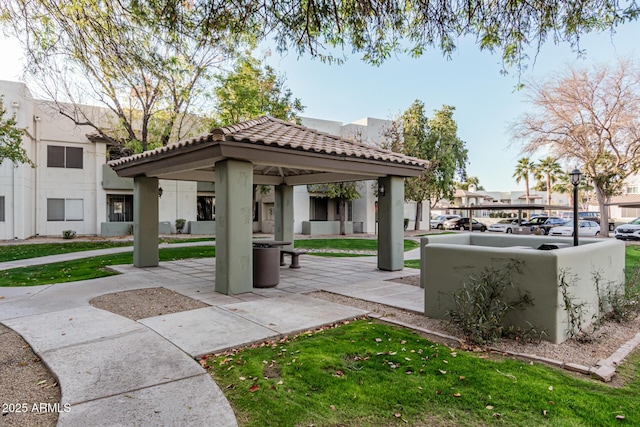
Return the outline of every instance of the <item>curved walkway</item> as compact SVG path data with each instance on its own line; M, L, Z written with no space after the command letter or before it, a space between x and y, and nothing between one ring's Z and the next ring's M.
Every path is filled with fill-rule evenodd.
M173 426L177 425L204 426L237 426L233 410L216 384L193 358L198 355L219 351L363 315L364 311L313 298L304 294L318 290L336 291L371 300L384 300L386 304L422 311L422 292L418 287L385 281L392 278L418 274L417 270L386 272L377 270L375 257L351 258L330 258L306 256L301 261L302 269L281 268L281 280L277 288L256 289L251 293L229 296L214 292L215 260L207 258L165 262L154 268L139 269L128 265L114 267L123 274L94 280L24 288L0 288L0 322L20 333L58 378L62 393L61 404L70 404L70 411L60 413L58 426L131 426ZM164 287L208 303L211 307L134 321L93 307L88 302L95 296L114 292L149 287ZM63 260L96 255L96 251L63 255ZM121 251L128 248L101 249L100 254ZM45 259L32 259L30 265ZM407 259L417 252L407 252Z

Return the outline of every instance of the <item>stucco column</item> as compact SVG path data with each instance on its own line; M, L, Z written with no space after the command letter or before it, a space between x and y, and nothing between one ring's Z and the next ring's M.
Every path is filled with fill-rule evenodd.
M133 266L137 267L154 267L159 265L158 233L159 229L158 192L158 179L149 177L134 177L134 229L133 227L134 237Z
M284 247L284 248L293 249L294 233L294 218L293 187L288 185L283 184L281 185L275 186L275 198L274 218L275 222L274 227L275 231L274 236L275 240L286 241L292 242L292 244Z
M404 259L404 219L403 215L404 211L404 181L403 177L389 176L383 178L379 178L378 213L379 226L378 235L378 268L382 270L395 271L403 269ZM381 188L384 188L384 194L381 194Z
M252 242L252 199L253 167L251 162L235 160L223 160L215 164L216 216L216 270L215 291L225 294L231 295L253 291Z

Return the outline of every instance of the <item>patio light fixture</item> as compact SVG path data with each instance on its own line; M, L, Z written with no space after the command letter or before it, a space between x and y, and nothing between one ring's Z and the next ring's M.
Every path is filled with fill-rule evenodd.
M574 227L573 236L573 246L578 246L578 235L579 231L578 222L578 186L580 182L582 175L580 171L576 167L569 175L571 184L573 185L573 229Z
M378 186L378 197L384 197L385 195L385 188L383 184L379 183Z
M158 197L161 198L163 194L163 189L164 188L160 187L158 189Z

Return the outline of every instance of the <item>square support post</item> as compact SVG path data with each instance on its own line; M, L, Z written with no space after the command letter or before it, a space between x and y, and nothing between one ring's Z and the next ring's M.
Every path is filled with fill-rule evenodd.
M282 248L293 249L294 234L293 230L294 224L294 213L293 190L293 186L282 184L275 186L275 203L274 216L275 222L274 226L275 230L274 236L275 240L292 242L292 244Z
M388 176L379 179L378 212L379 227L378 234L378 268L382 270L393 271L403 270L404 264L404 178L395 176Z
M133 265L136 267L155 267L159 265L159 256L158 239L159 235L158 186L158 179L153 177L141 177L134 177L134 226L133 230L134 238Z
M249 162L236 160L225 160L215 163L216 215L216 269L215 290L220 293L231 295L249 292L253 292L252 216L253 165Z

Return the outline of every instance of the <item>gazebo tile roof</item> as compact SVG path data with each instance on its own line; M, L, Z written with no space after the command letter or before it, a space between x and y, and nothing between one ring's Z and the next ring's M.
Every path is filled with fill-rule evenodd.
M403 165L424 167L428 165L428 161L404 155L380 148L363 144L267 116L228 126L213 129L210 133L170 144L166 146L109 162L110 166L124 165L143 158L151 157L187 147L211 143L230 142L252 144L326 154L336 156L359 158L394 163Z

